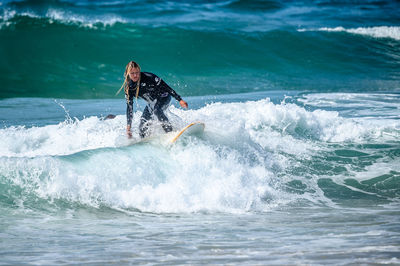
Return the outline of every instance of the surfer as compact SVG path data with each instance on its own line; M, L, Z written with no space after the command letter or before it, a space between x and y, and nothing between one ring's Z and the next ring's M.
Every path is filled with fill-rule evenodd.
M149 124L151 123L152 115L155 115L161 123L165 132L169 132L172 131L172 126L165 114L164 111L169 105L172 96L178 101L181 107L188 108L188 104L167 84L155 74L147 72L141 72L140 66L135 61L130 61L127 65L124 74L124 81L120 89L117 94L124 88L125 96L127 103L126 115L127 117L127 126L126 130L129 138L132 137L131 128L133 113L133 99L139 97L145 100L147 104L140 119L139 132L140 137L143 138L148 135Z

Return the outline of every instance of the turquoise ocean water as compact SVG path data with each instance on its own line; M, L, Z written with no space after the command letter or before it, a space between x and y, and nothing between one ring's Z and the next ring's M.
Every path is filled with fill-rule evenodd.
M0 265L111 264L190 265L209 264L238 265L294 264L311 265L383 264L400 265L400 11L399 1L191 1L146 1L124 0L94 1L0 1ZM121 84L124 67L131 59L139 62L143 70L156 73L175 89L189 104L189 110L182 110L174 101L167 113L176 130L193 121L203 121L206 125L204 135L185 139L170 147L159 145L158 141L125 147L125 102L122 94L114 96ZM137 127L145 102L139 101L133 117L134 138L139 140ZM161 134L159 125L154 125L154 134ZM103 120L109 114L116 114L116 119Z

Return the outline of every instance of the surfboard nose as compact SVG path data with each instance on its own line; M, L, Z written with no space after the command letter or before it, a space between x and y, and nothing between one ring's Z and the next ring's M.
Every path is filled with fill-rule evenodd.
M202 122L193 122L184 128L171 140L171 144L176 142L180 137L187 135L192 135L199 134L203 133L205 128L205 124Z

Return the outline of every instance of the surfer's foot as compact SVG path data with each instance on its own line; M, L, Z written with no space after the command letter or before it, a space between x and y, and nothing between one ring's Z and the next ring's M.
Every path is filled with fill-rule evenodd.
M165 132L167 133L172 131L173 129L171 125L169 124L162 124L162 126Z

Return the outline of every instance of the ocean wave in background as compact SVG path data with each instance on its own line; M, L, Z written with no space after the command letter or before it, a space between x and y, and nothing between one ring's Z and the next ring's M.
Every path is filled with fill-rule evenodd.
M352 3L352 10L358 10L357 16L329 1L285 3L278 1L259 2L255 1L196 2L189 4L174 1L162 2L112 1L105 3L95 3L88 1L42 1L9 1L0 6L0 54L3 59L0 63L2 86L0 97L48 97L77 99L98 98L113 98L122 81L124 67L128 61L133 59L139 62L144 70L156 73L184 96L229 94L253 91L287 90L330 91L391 91L399 89L399 64L398 13L394 12L398 3L394 1L384 1L377 7L374 1L356 4ZM382 13L387 18L382 22Z
M395 40L400 40L400 27L392 26L379 26L375 27L369 27L363 28L363 27L348 29L346 29L342 27L328 28L326 27L317 29L318 31L335 32L347 32L347 33L363 35L369 36L377 38L391 38ZM299 29L300 32L304 31L308 31L304 29Z

